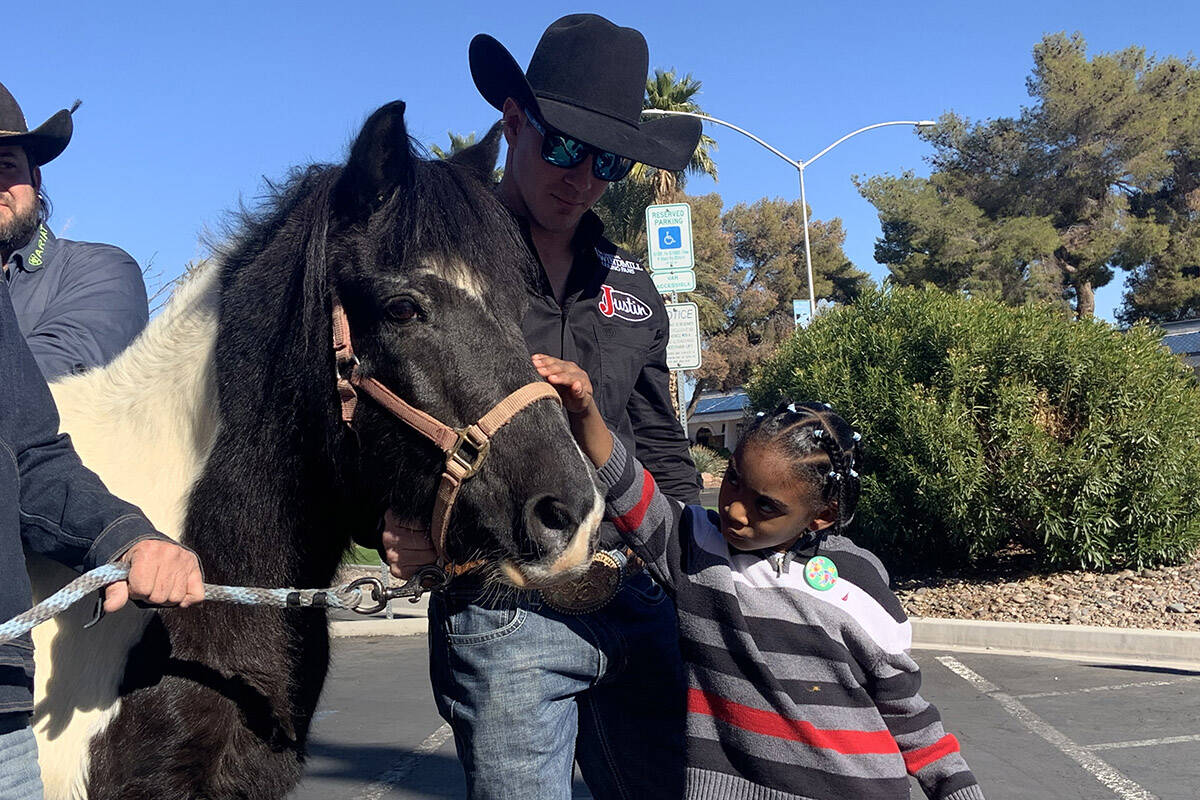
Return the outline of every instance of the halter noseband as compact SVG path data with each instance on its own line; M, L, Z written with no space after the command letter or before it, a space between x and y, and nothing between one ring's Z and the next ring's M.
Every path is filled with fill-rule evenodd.
M537 381L524 385L504 398L476 422L461 428L453 428L407 403L375 378L363 376L358 358L354 354L347 315L335 291L332 290L332 325L337 384L343 422L351 426L358 398L357 390L363 391L396 417L433 442L446 456L434 507L431 528L431 539L441 565L445 563L445 541L452 510L462 483L477 473L489 453L491 440L497 431L518 413L539 400L546 399L561 402L556 392L548 383Z

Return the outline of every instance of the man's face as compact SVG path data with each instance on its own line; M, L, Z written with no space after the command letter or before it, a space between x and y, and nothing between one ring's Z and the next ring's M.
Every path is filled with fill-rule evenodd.
M0 146L0 250L7 251L23 246L37 225L39 208L34 168L30 164L23 147Z
M524 112L510 99L505 105L505 135L510 151L506 164L506 179L512 180L523 208L514 209L525 214L530 224L552 233L573 233L581 217L602 195L609 182L598 179L593 174L593 157L590 153L580 164L570 168L561 168L546 162L541 155L542 137L526 118Z

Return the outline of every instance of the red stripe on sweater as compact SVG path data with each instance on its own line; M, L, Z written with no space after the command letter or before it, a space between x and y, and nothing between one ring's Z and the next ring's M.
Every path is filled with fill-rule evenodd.
M625 514L613 519L614 526L621 532L628 533L637 529L642 523L654 492L655 486L654 479L648 471L643 468L643 488L641 497L638 503Z
M688 709L690 713L707 715L742 729L756 733L794 741L848 755L875 754L889 754L899 752L890 731L860 731L816 728L811 723L786 717L776 713L746 706L696 688L690 688L688 694Z
M947 734L932 745L902 754L904 759L908 772L914 775L925 767L951 753L958 752L960 748L956 737L951 734Z

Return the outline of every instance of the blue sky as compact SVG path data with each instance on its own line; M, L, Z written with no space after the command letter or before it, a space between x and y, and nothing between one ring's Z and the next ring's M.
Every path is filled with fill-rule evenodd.
M478 32L492 33L525 65L544 27L563 13L591 10L643 31L650 45L651 67L675 68L703 80L702 104L709 113L744 127L790 155L805 160L850 130L884 120L933 118L950 109L976 119L1014 114L1024 102L1033 44L1046 32L1080 31L1094 54L1137 44L1158 55L1188 55L1200 26L1200 4L1185 2L1025 2L986 3L966 2L604 2L582 7L543 2L501 3L312 2L50 2L37 11L6 16L8 52L0 78L19 99L32 126L80 97L74 142L44 172L55 209L52 225L62 236L118 243L151 269L153 283L171 279L204 251L199 238L241 202L253 204L267 178L280 178L293 164L340 159L368 112L395 97L407 101L410 132L421 142L446 144L446 132L485 131L498 115L475 92L466 62L467 43ZM805 172L808 197L815 218L842 217L848 234L846 252L855 263L880 279L887 271L872 258L879 225L873 208L855 192L850 176L924 170L929 149L906 127L871 131L842 144ZM690 192L719 191L727 206L764 197L798 198L797 174L782 161L733 131L714 127L720 181L692 180ZM1125 277L1121 274L1097 296L1098 314L1111 319Z

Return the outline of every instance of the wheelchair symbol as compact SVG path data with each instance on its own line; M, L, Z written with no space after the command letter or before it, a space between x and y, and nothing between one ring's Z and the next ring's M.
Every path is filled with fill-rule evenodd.
M678 249L682 246L680 225L659 228L659 243L660 249Z

